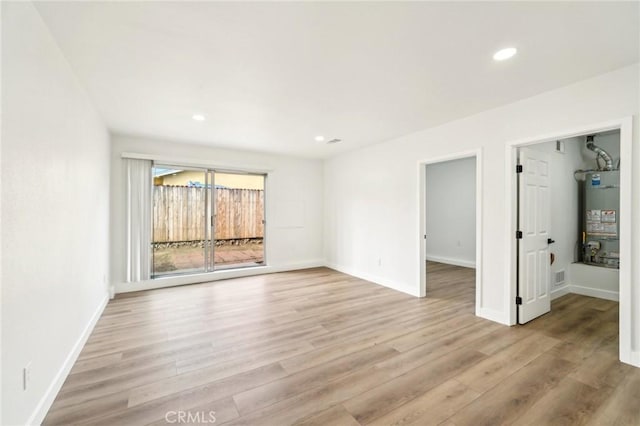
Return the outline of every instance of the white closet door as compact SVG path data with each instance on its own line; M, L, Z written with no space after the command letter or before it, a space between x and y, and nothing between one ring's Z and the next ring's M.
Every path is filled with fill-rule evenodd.
M519 308L519 323L523 324L550 311L550 253L549 248L550 232L549 228L551 211L550 200L550 162L548 154L521 147L519 155L520 163L523 169L520 174L519 185L519 230L523 233L519 243L519 294L521 301Z

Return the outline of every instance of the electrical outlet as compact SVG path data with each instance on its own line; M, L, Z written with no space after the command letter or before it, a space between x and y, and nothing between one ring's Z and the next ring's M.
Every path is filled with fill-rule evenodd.
M23 369L23 391L27 391L31 380L31 362L29 362Z

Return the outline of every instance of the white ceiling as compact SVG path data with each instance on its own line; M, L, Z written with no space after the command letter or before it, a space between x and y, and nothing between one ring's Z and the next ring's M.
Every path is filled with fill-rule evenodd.
M321 2L287 3L137 2L41 2L36 6L112 131L240 149L249 149L312 157L326 157L369 144L376 143L488 109L638 62L639 4L604 2L515 2L337 3ZM491 54L505 46L516 46L520 53L510 61L494 62ZM327 145L313 141L318 134L344 139L341 144ZM205 114L208 120L199 123L190 118L195 113Z

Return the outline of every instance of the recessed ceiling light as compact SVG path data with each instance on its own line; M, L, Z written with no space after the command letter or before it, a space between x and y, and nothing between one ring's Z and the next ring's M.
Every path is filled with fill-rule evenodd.
M314 137L315 141L319 142L323 142L325 140L324 136L319 135L319 136Z
M502 49L498 51L493 55L493 59L497 61L502 61L508 59L512 57L517 53L517 49L513 47L509 47L509 48Z
M200 114L194 114L193 116L192 114L192 119L196 121L203 121L207 118L204 115Z

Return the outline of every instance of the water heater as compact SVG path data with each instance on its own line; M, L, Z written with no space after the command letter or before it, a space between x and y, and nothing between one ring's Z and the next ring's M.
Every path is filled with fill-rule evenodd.
M609 171L595 171L587 172L585 176L583 224L583 261L588 264L612 268L619 268L619 219L620 199L619 184L620 180L619 169Z

